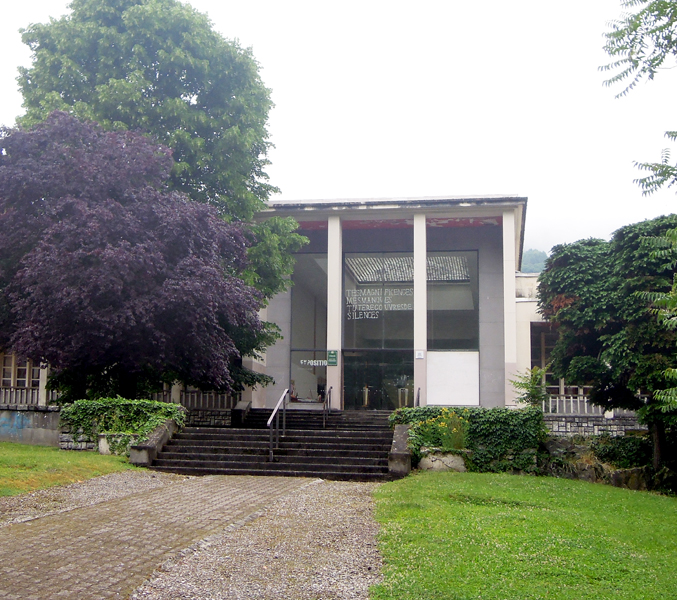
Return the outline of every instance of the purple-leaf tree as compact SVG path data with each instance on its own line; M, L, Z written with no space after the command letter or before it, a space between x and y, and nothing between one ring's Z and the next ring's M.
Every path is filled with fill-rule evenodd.
M84 123L60 111L29 130L0 129L0 282L0 345L38 363L49 363L54 373L52 382L71 398L116 393L133 398L164 381L176 380L206 388L231 390L243 373L237 362L242 354L257 351L265 332L258 316L262 296L239 277L247 266L246 237L237 225L225 223L210 206L192 202L180 194L168 192L164 184L172 164L170 150L137 133L106 132L94 123Z

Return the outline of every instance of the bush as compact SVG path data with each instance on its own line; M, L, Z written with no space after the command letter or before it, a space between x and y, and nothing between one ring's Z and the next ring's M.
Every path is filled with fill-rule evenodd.
M412 424L409 441L415 463L421 456L420 449L428 439L436 434L432 424L443 422L450 412L466 420L465 447L471 451L465 461L469 470L480 472L497 472L519 470L533 473L538 471L536 460L537 449L545 437L546 432L541 409L530 407L514 410L502 408L464 408L452 409L436 406L426 406L414 408L400 408L390 415L390 425L403 424ZM421 430L429 437L421 437ZM421 425L430 422L429 426Z
M94 400L78 400L70 405L61 408L60 417L61 426L70 428L72 432L82 431L81 435L91 441L96 441L98 433L105 434L112 452L127 452L132 435L138 435L137 442L144 441L153 430L169 419L173 419L179 425L183 425L185 418L185 410L180 405L148 400L133 400L118 397L114 398L102 398Z
M651 462L652 454L652 445L649 439L643 436L625 435L627 436L611 436L607 434L599 436L592 440L591 445L591 449L595 457L602 462L606 463L618 468L630 468L644 466Z
M527 369L524 373L518 373L515 380L511 380L510 382L515 390L519 394L517 400L520 403L539 408L541 408L543 404L549 397L545 385L545 377L548 367L542 368L536 366L531 369Z
M466 447L466 440L468 425L467 416L463 410L460 415L451 409L443 408L439 416L422 421L413 424L409 432L410 444L418 450L422 447L438 448L445 452L463 449Z

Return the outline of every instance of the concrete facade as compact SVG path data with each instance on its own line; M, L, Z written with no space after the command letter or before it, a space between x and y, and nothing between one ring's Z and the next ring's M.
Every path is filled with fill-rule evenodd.
M418 393L421 405L447 403L440 395L440 382L432 389L427 389L432 380L428 364L440 364L431 359L453 359L442 352L427 348L426 255L431 252L474 252L477 257L479 328L479 347L471 353L456 352L458 359L475 354L479 363L477 387L478 400L467 403L490 407L514 404L514 392L509 382L520 368L521 353L518 349L518 320L521 313L516 305L515 272L521 260L526 198L514 196L493 197L384 199L293 202L274 202L260 216L291 216L299 222L301 233L313 231L311 242L301 253L320 253L327 257L326 350L337 350L337 365L326 365L326 390L332 389L333 408L343 408L341 395L343 391L344 305L343 275L345 253L411 253L413 257L413 342L410 349L415 357L413 367L414 388ZM273 298L268 307L268 320L275 322L282 330L284 338L267 351L265 372L275 378L275 385L267 388L265 401L254 402L254 406L273 406L282 392L292 384L291 369L292 290Z

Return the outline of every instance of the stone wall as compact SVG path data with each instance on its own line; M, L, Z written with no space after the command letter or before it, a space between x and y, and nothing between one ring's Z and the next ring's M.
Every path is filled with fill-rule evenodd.
M635 417L619 417L607 418L602 415L566 415L545 414L544 419L546 427L553 436L590 436L605 433L612 435L622 435L631 430L647 430L646 426L640 425Z
M71 450L98 451L98 439L95 441L81 435L81 429L79 434L75 436L71 433L69 429L61 429L59 435L59 448L63 450Z
M59 446L59 406L13 405L0 404L0 441L14 442L34 445Z
M230 427L231 423L231 409L190 409L186 418L185 426L196 427Z

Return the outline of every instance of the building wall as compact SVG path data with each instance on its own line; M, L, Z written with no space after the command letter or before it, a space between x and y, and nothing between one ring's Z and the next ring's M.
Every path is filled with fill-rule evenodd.
M254 407L273 407L282 393L290 384L291 321L291 291L287 290L271 299L267 311L267 320L276 324L281 330L282 339L278 340L275 345L269 347L266 353L266 373L275 379L275 383L265 388L265 405L263 405L264 397L258 396L253 402Z
M531 323L544 321L538 310L537 295L537 286L538 274L516 273L516 307L517 329L517 370L520 374L525 372L531 368Z
M501 227L491 226L461 228L428 228L428 251L477 250L478 254L479 295L480 363L480 405L488 407L503 406L505 401L504 397L505 381L504 345L503 266L502 233Z

